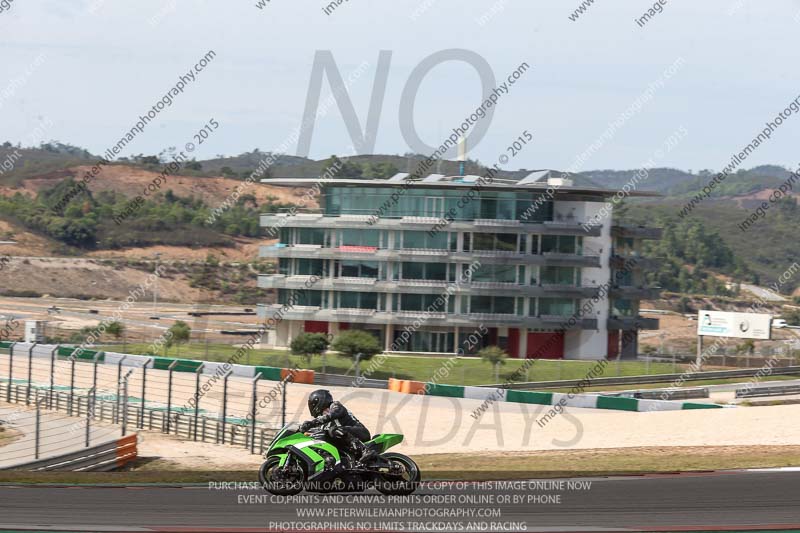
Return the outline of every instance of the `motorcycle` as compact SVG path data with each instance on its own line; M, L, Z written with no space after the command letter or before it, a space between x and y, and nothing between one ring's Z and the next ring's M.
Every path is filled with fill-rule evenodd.
M347 451L340 449L326 440L327 432L318 430L311 433L300 433L298 424L290 423L283 427L275 436L266 453L266 460L259 469L259 480L262 486L272 494L288 496L297 494L304 489L313 492L344 492L363 491L373 486L380 492L387 495L409 495L415 491L421 479L419 467L411 458L398 453L384 453L390 448L402 442L403 434L380 434L364 444L376 452L376 458L363 465Z

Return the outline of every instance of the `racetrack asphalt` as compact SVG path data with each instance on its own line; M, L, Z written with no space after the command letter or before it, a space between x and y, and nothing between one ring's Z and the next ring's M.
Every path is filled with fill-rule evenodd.
M171 531L211 532L216 531L545 531L685 531L800 530L800 471L740 471L525 481L503 488L496 482L424 482L414 499L382 496L376 493L326 495L305 493L290 499L275 497L259 489L218 486L159 487L155 486L103 487L99 486L47 487L1 485L0 490L0 531Z

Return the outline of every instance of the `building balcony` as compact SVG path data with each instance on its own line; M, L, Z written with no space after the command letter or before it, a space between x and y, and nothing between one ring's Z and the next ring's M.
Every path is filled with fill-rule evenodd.
M602 225L593 226L587 229L582 225L582 221L562 221L530 222L506 219L490 219L458 220L442 225L443 219L434 217L408 216L396 218L381 218L375 219L370 215L324 215L320 213L299 213L293 214L280 213L276 214L262 214L260 219L261 227L277 230L281 228L314 228L349 229L380 229L428 231L436 227L441 231L465 231L489 233L496 233L500 231L507 233L533 233L549 235L569 235L597 237L601 235Z
M345 246L333 248L316 245L289 245L278 243L279 244L260 246L259 258L346 259L377 261L471 263L476 260L483 264L509 264L555 266L569 266L589 268L599 268L601 263L599 255L563 254L558 253L530 254L502 251L486 251L462 252L438 249L388 249L375 247L353 246Z
M493 282L454 283L441 280L379 280L375 278L321 278L314 281L311 276L295 275L270 274L258 276L258 287L264 289L281 289L332 290L341 291L416 294L453 294L483 296L512 296L562 298L591 298L599 294L599 286L539 285L523 285L515 283Z
M608 319L607 324L608 329L613 330L636 330L640 329L647 330L659 330L659 319L655 318L649 318L638 316L632 316L628 317L622 316L613 316Z
M280 304L259 305L257 309L259 317L263 319L300 320L307 320L333 322L353 322L365 324L389 324L401 326L423 323L427 326L444 326L473 328L481 324L490 327L519 327L550 330L562 329L579 330L597 330L597 319L580 319L570 325L570 316L555 316L533 317L505 314L452 314L419 312L411 311L391 312L369 309L322 309L318 307L303 307L297 306L286 309Z
M648 227L640 225L639 226L629 225L616 225L611 228L612 237L633 238L644 239L661 240L663 232L661 228Z

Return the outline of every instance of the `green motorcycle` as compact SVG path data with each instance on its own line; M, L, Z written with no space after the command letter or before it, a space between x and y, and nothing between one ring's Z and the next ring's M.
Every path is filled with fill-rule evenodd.
M326 441L326 432L318 430L308 434L300 433L298 424L290 423L283 427L274 438L266 454L266 460L259 469L259 481L266 490L276 495L295 495L304 489L315 492L342 492L363 491L373 486L384 495L408 495L415 491L421 479L419 468L413 460L399 453L383 453L391 447L403 441L403 434L380 434L364 444L376 451L377 457L364 466L347 452Z

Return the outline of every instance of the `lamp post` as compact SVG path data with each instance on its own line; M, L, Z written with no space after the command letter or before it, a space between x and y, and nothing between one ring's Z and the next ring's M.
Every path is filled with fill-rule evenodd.
M155 278L154 280L153 295L153 317L157 316L157 309L158 287L159 275L158 271L159 263L159 259L161 254L162 253L158 252L154 254L155 260L154 274Z

